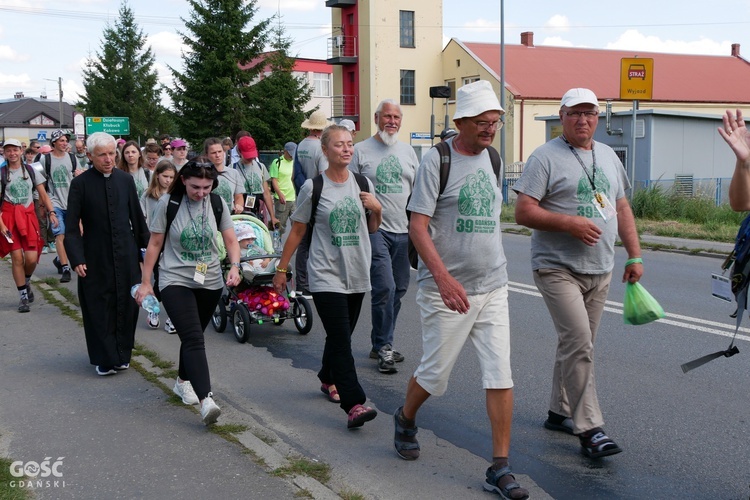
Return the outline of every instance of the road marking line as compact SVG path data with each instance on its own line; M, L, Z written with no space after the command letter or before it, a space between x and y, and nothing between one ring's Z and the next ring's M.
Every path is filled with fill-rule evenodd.
M711 321L677 314L666 313L666 318L656 320L658 322L673 326L704 332L726 337L733 337L736 326L734 325ZM520 293L541 298L542 296L537 290L536 286L522 283L513 282L509 282L509 291ZM610 312L621 315L623 304L618 302L607 300L604 310ZM738 333L737 338L739 340L750 341L750 336ZM750 329L741 327L738 331L748 333ZM709 327L725 328L727 331L719 330ZM687 322L697 323L691 324Z

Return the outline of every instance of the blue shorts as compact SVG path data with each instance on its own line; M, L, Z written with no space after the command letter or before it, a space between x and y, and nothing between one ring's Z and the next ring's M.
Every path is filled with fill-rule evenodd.
M54 210L58 224L56 228L50 220L49 226L54 236L63 235L65 234L65 222L66 210L62 210L61 208L55 207Z

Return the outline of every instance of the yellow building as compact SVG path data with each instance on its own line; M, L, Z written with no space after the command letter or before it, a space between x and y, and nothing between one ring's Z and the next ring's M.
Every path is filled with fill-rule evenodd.
M403 118L399 139L409 142L412 133L429 133L432 102L429 96L429 87L443 85L441 54L442 48L442 4L399 0L328 0L325 5L332 8L333 36L329 39L327 63L334 65L332 109L332 118L337 121L346 118L354 120L358 131L357 140L362 140L374 134L375 130L373 116L378 103L384 99L392 99L402 104ZM413 144L430 144L430 140L414 140ZM442 116L442 106L439 111L436 103L436 115Z

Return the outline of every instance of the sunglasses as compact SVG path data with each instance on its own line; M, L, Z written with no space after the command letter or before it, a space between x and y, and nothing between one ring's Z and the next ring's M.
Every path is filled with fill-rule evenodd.
M173 149L170 147L166 147L162 149L165 151L170 151Z

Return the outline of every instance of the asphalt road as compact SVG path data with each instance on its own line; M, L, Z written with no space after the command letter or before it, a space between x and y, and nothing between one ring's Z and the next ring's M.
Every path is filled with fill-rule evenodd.
M626 450L619 455L594 462L581 456L576 438L547 431L541 425L546 415L556 337L547 310L533 283L529 261L529 237L505 234L504 243L509 262L511 323L515 390L515 404L511 458L514 469L532 477L553 498L702 498L747 499L750 492L750 396L750 363L747 356L750 324L740 331L739 356L720 359L685 375L679 365L699 356L726 348L734 331L733 306L710 296L710 274L719 270L721 259L652 251L644 251L645 273L642 284L656 297L669 315L664 320L644 326L624 326L621 313L624 290L619 273L627 256L618 248L615 275L597 341L596 363L598 392L605 419L605 430ZM492 449L476 357L470 344L466 346L454 370L447 394L429 400L418 416L420 427L476 455L489 458ZM396 375L379 374L375 361L368 359L370 313L365 306L352 342L359 375L368 396L382 412L391 412L402 404L406 385L421 356L420 327L414 297L416 286L412 283L399 318L395 347L407 357ZM227 334L212 346L219 349L267 348L274 357L286 359L296 368L318 370L324 335L318 320L309 336L299 336L291 325L255 327L248 346L240 346Z

